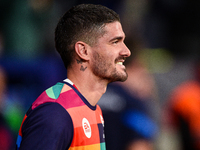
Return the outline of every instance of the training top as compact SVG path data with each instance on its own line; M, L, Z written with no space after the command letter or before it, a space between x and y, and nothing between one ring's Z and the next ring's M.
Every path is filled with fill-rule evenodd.
M20 128L19 133L16 144L16 149L19 150L43 150L45 149L52 150L105 150L104 121L102 115L101 109L98 105L94 106L90 105L88 101L84 97L78 90L74 84L68 79L66 79L62 82L59 82L55 85L49 88L41 94L31 106L25 115Z

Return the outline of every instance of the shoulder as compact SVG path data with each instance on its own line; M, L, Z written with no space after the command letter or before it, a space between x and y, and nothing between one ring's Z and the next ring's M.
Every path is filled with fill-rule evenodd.
M59 99L60 95L72 89L67 85L63 83L59 82L58 83L44 91L33 103L32 105L32 109L34 109L40 105L46 103L51 102L55 102Z
M38 122L38 121L44 124L42 125L54 126L56 127L59 122L59 126L64 125L67 123L70 124L72 123L71 118L67 111L59 104L54 102L49 102L42 104L37 107L34 109L32 111L31 107L27 113L27 119L32 122L30 123ZM24 124L26 123L25 121Z
M59 147L69 147L72 141L73 137L73 124L70 116L68 113L60 104L52 102L53 103L49 102L50 103L44 103L32 110L31 107L27 113L27 117L23 124L22 129L22 135L23 139L22 142L22 146L30 145L33 147L38 146L38 149L43 148L51 149L55 149ZM44 141L41 144L40 141ZM39 145L37 144L40 143Z

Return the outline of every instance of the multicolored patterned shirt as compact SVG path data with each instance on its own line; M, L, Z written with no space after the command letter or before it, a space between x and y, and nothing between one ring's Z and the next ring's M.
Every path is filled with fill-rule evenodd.
M104 123L101 110L98 105L94 106L90 105L89 103L78 90L75 86L69 79L65 79L64 82L60 82L43 92L36 100L31 106L25 115L20 128L18 137L16 145L16 149L25 150L31 150L33 149L42 150L46 149L51 150L105 150Z

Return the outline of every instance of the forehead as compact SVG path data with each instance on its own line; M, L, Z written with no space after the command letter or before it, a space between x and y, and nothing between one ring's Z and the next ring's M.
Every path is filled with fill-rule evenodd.
M105 32L105 35L104 33L103 38L107 38L120 37L124 38L125 36L125 34L124 33L120 22L116 21L116 22L106 24L104 28Z

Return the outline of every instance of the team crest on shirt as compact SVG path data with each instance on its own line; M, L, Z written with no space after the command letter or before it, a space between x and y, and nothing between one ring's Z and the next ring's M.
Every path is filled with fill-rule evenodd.
M82 126L85 134L87 138L90 138L92 133L91 131L91 127L88 120L85 118L83 118L82 122Z

